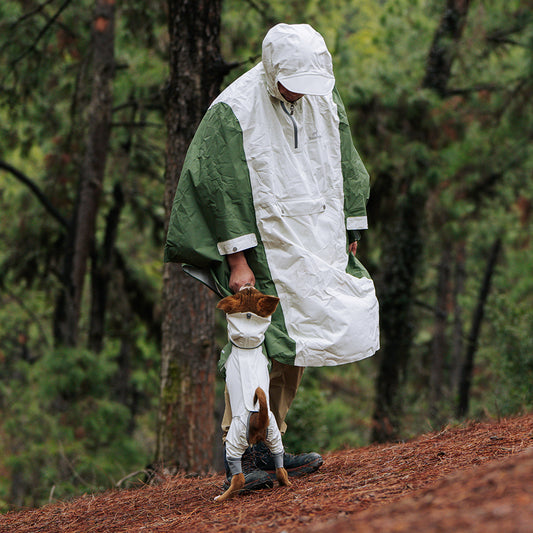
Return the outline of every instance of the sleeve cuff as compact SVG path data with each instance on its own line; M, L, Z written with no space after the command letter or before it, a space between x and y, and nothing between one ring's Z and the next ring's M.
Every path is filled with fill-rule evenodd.
M359 230L368 229L367 216L360 216L356 217L348 217L346 221L346 230Z
M218 243L217 246L218 250L221 255L226 255L235 253L257 246L257 238L255 234L251 233L251 234L244 235L239 237Z
M274 461L275 468L282 468L284 465L284 452L277 454L272 454L272 457Z

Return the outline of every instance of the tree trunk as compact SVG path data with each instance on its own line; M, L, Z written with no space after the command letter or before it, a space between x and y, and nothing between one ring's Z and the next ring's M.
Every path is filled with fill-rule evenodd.
M447 93L447 86L450 78L452 65L456 55L456 50L464 28L470 3L470 0L447 0L444 12L434 37L427 61L424 79L423 78L422 86L436 91L441 97L445 97Z
M113 271L117 269L117 251L115 247L122 210L124 206L124 196L121 182L116 182L113 189L113 204L107 215L106 220L104 241L99 249L94 248L91 260L91 294L90 317L88 340L88 348L98 353L103 349L104 343L109 286L112 278ZM124 165L121 171L123 176L128 176L131 147L133 143L134 129L130 126L127 141L122 145ZM131 124L135 123L137 111L137 105L132 105L129 119ZM129 101L133 100L132 94Z
M438 267L437 296L435 310L435 325L431 348L430 366L429 393L429 413L430 419L434 427L440 426L442 422L440 411L440 405L442 400L444 380L445 360L448 352L447 335L448 304L450 295L450 282L451 244L443 240L443 248L441 254L441 258Z
M115 184L113 193L114 203L106 218L106 227L103 245L99 253L95 251L92 257L91 282L91 304L88 343L88 348L98 353L103 349L105 326L105 322L110 281L115 262L115 246L120 216L124 203L123 193L120 184Z
M103 183L111 126L112 96L112 83L115 71L114 44L115 0L96 0L92 24L93 70L91 97L87 115L88 127L85 152L80 173L80 182L71 234L68 238L68 244L64 266L63 281L64 287L56 305L54 331L56 343L75 347L78 342L78 328L84 283L88 259L94 250L95 240L96 222Z
M183 274L178 265L166 264L164 268L161 389L156 458L157 463L171 469L180 468L187 471L206 472L213 463L214 416L214 390L216 366L214 331L215 298L203 285ZM208 0L188 1L168 0L170 47L170 78L167 90L166 124L168 133L166 158L165 193L166 227L168 222L180 172L188 146L205 111L218 92L226 70L220 56L219 41L221 0Z
M412 308L412 291L422 250L421 221L425 197L410 190L394 209L398 218L393 222L387 221L390 228L384 248L387 252L380 287L380 304L382 339L379 371L376 383L376 395L373 422L372 440L379 442L393 441L399 438L401 412L400 391L402 378L405 374L409 358L413 333Z
M466 276L465 260L466 254L466 246L464 240L458 244L455 260L453 290L453 342L450 378L450 390L455 392L458 388L460 377L461 360L464 348L463 317L462 307L459 300L464 291Z
M475 354L477 350L479 337L484 314L485 305L490 291L491 281L498 258L499 253L501 246L501 239L497 238L492 246L487 263L483 281L480 289L477 306L474 312L470 333L467 342L467 351L461 373L461 377L459 387L459 397L457 411L457 417L463 417L467 415L469 406L469 397L473 371Z

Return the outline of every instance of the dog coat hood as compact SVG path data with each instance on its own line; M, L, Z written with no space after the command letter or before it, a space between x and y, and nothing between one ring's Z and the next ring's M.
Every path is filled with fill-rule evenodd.
M300 366L331 366L355 361L371 355L379 348L379 311L373 283L366 269L348 250L348 231L367 228L366 203L369 193L369 176L353 144L345 110L337 90L328 90L333 81L330 57L322 38L308 25L281 25L271 28L264 40L262 61L231 84L212 104L201 123L188 150L173 205L165 250L165 260L186 263L209 271L221 295L229 295L229 270L225 255L243 251L255 276L255 286L263 293L278 296L280 301L265 336L264 346L268 355L282 363ZM306 92L298 85L303 79L311 91L293 104L284 101L277 90L277 80L294 92ZM222 353L223 360L232 348L229 344Z
M265 71L268 90L273 97L281 98L276 82L282 83L289 91L302 94L323 96L332 93L335 81L333 73L331 56L321 35L310 26L306 24L293 25L283 24L278 24L271 29L265 37L262 47L262 61Z
M226 316L228 327L228 337L230 341L234 346L245 349L252 349L261 346L264 340L264 335L271 322L271 317L262 317L250 312L237 313L227 314Z

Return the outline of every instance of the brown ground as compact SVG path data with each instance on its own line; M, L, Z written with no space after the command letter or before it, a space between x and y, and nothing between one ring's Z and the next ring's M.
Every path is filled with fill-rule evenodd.
M87 496L69 502L52 504L36 510L13 512L0 517L0 532L108 533L117 532L284 532L414 532L533 532L533 414L522 417L489 423L475 423L426 435L407 443L379 445L327 454L321 469L316 473L293 481L293 485L237 496L222 504L213 504L213 497L218 494L224 477L220 474L198 478L190 478L180 475L168 479L160 485Z

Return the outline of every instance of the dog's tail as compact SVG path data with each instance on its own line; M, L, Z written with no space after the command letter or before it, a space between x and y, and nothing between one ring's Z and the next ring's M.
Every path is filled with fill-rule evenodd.
M254 444L266 439L266 433L269 423L269 415L266 395L262 388L258 387L255 392L254 397L254 405L257 401L259 404L259 411L254 413L250 416L248 438L250 444Z

